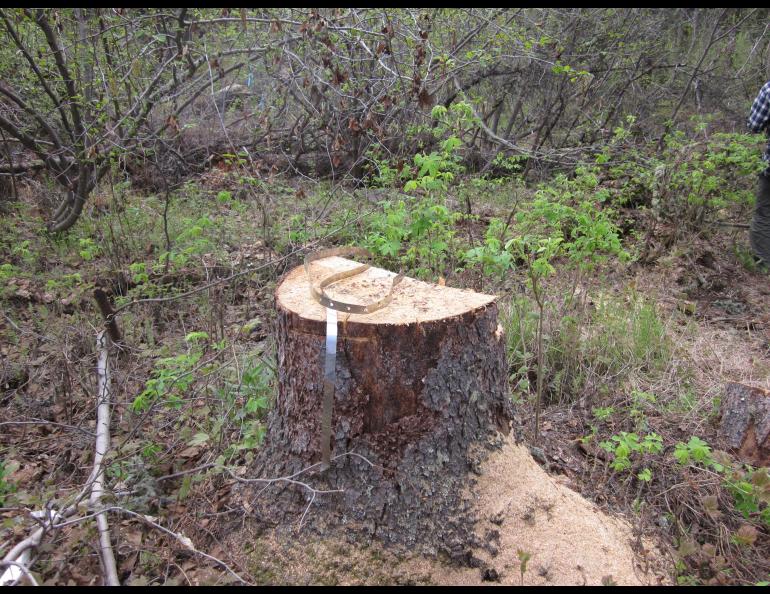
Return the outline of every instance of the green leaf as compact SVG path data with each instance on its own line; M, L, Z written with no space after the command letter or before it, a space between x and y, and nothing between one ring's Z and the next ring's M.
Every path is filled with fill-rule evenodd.
M209 338L209 334L205 332L201 331L195 331L197 332L192 332L186 335L184 341L190 343L196 343L203 340L207 340Z
M187 443L188 446L195 446L200 445L207 442L211 438L208 434L204 432L199 432L194 435Z
M650 469L648 468L644 468L641 472L637 474L637 476L641 481L646 482L650 482L652 479L652 473Z
M684 465L688 463L690 459L689 451L686 444L680 442L676 444L674 453L673 454L675 458L679 464Z
M183 479L182 484L179 490L178 495L178 500L184 500L189 494L193 483L192 476L186 475Z

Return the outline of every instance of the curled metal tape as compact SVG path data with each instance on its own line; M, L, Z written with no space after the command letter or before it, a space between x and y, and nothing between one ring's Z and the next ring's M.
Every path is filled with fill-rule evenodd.
M309 254L305 258L304 265L310 287L311 294L316 301L325 307L346 313L369 314L385 307L392 301L394 289L404 278L404 274L399 274L394 278L387 294L377 301L364 305L349 303L337 299L333 299L326 294L325 288L339 281L362 273L371 267L369 264L364 264L349 270L333 274L322 279L318 284L314 284L310 272L310 263L316 260L334 256L350 256L371 257L370 252L363 248L351 247L325 249Z

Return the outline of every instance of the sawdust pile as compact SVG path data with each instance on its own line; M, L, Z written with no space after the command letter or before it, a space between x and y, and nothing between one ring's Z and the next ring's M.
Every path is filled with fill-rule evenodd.
M501 451L491 456L483 466L483 472L475 488L480 519L476 530L479 537L490 545L474 553L482 563L481 568L431 568L415 560L415 566L431 574L431 581L438 584L478 584L485 580L514 585L522 583L520 552L529 555L523 578L524 585L600 585L605 582L623 585L649 585L667 581L663 555L649 542L639 541L633 536L631 526L621 519L609 516L596 506L549 475L533 459L525 446L517 446L510 438Z
M250 568L263 584L294 584L356 585L393 584L480 585L484 584L527 585L650 585L671 582L670 564L654 544L634 537L631 526L624 520L610 516L547 473L533 460L526 447L516 445L512 437L482 465L482 472L473 488L479 520L476 531L483 546L472 550L471 567L461 567L414 554L405 558L376 544L353 544L338 538L319 539L302 532L291 539L267 533L248 534L248 529L230 534L229 546L242 565ZM518 551L529 555L523 577Z

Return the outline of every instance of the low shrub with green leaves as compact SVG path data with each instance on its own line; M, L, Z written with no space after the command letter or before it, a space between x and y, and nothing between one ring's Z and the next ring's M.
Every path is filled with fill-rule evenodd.
M4 461L0 461L0 506L3 506L5 502L5 498L16 490L16 486L7 479L10 474L10 472Z
M733 497L735 509L747 520L756 518L770 530L770 468L757 468L738 462L723 452L713 452L708 443L696 436L692 436L688 442L677 442L673 455L679 465L716 472L721 475L723 484Z
M363 239L363 245L373 253L402 268L406 266L415 276L424 277L442 274L447 265L456 259L457 249L455 224L462 215L451 210L431 197L420 200L388 202L382 203L382 211L370 217L366 234Z
M189 344L187 352L168 357L161 358L157 361L151 378L147 380L144 390L133 400L131 407L134 412L139 413L145 412L156 403L163 404L166 408L179 409L183 405L187 391L196 380L195 372L198 364L203 355L203 351L199 343L208 338L208 334L204 332L191 332L185 338L185 342Z
M499 218L492 218L485 233L483 244L466 250L463 254L463 259L466 266L479 266L485 276L491 276L504 277L506 273L514 267L515 263L514 255L505 247L504 238L506 228L503 220Z
M694 139L692 135L678 129L666 136L662 151L657 151L657 145L628 146L627 141L636 120L630 115L625 126L616 129L612 140L596 158L596 163L602 167L602 174L609 177L607 197L617 204L650 207L659 217L679 224L700 225L713 219L728 207L744 207L753 205L755 177L765 166L758 157L761 152L762 138L758 135L734 133L707 133L708 127L704 122L696 126L696 132L704 134L703 138Z
M622 432L599 444L601 448L613 455L613 459L609 466L616 472L628 471L632 470L632 458L636 457L643 461L645 454L659 454L663 449L662 437L654 432L641 436L635 433ZM652 471L646 465L637 475L638 479L644 482L652 481Z
M173 415L177 426L181 430L180 437L188 448L215 443L220 447L219 464L223 464L241 452L252 450L262 444L266 429L264 420L274 401L275 381L274 370L267 365L261 357L253 357L248 354L226 363L221 362L227 352L226 338L214 343L206 332L194 331L185 336L186 351L172 356L158 358L142 392L135 397L131 407L136 414L145 414L152 410L154 415ZM142 456L152 458L156 453L152 442L147 442Z

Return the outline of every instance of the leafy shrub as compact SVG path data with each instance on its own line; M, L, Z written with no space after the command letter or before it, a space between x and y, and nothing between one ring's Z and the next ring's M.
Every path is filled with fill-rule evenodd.
M514 267L514 258L511 252L505 249L503 238L505 231L504 221L498 218L492 218L486 231L483 245L468 249L462 254L466 266L481 266L484 275L504 277L505 273Z
M705 441L693 435L687 443L679 442L675 445L673 456L679 464L710 469L719 473L722 477L723 484L733 496L735 508L746 520L755 517L770 529L770 468L757 468L736 462L723 452L714 453L709 445Z
M663 150L659 152L653 144L630 148L624 145L634 121L631 117L628 128L618 127L612 140L596 158L596 163L606 167L606 173L609 177L608 194L615 203L623 205L649 206L663 219L700 226L726 207L752 205L754 198L755 176L765 167L759 158L761 139L756 135L729 133L716 133L703 140L693 140L690 135L682 131L675 131L666 137Z
M654 432L641 437L635 433L622 432L617 435L613 435L609 440L601 442L600 447L615 456L610 465L612 469L618 472L631 470L632 466L631 456L637 456L641 458L646 454L659 454L663 449L662 437ZM652 471L648 468L644 468L636 477L643 481L648 483L652 478Z
M16 487L12 483L7 480L7 478L10 474L10 472L6 466L4 462L0 462L0 506L4 505L5 500L6 496L16 491Z
M189 344L188 352L169 357L162 358L157 361L152 376L146 383L144 390L133 401L131 407L134 412L141 413L147 410L157 402L161 402L167 407L173 409L180 409L188 389L196 380L194 371L203 354L198 342L208 339L208 334L204 332L190 332L184 340Z
M383 210L370 218L363 245L375 254L407 267L417 276L425 277L434 274L441 274L449 259L454 258L456 253L454 224L462 215L451 211L445 206L428 197L420 201L411 202L408 206L404 200L382 203Z

